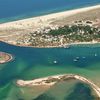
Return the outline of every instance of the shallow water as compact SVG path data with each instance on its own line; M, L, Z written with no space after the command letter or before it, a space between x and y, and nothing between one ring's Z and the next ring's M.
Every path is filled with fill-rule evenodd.
M31 48L19 47L6 44L2 42L0 42L0 51L10 53L15 57L14 61L4 64L0 64L0 100L32 100L33 97L37 95L46 94L50 94L49 98L49 100L53 99L55 99L50 97L52 95L59 100L65 99L69 100L70 97L74 97L76 94L73 96L71 95L75 94L73 92L76 86L79 89L77 85L75 84L78 82L70 82L63 85L59 84L57 86L53 87L49 90L46 90L46 87L41 87L43 88L37 87L28 87L30 88L24 87L19 87L15 84L17 79L21 79L28 80L52 75L72 73L79 74L83 76L92 80L93 81L100 87L100 78L99 80L100 72L100 44L92 45L83 45L73 46L72 45L70 49L58 48L47 48L49 49L43 48L39 48L41 49L35 48ZM0 23L10 21L26 18L34 16L37 16L51 13L73 9L87 6L92 5L100 4L100 0L66 0L68 1L62 0L0 0ZM72 60L79 56L79 61L75 62ZM58 63L56 64L52 63L56 60ZM85 88L85 92L89 91L89 89ZM57 93L62 96L60 96L56 97ZM55 91L58 90L63 90L59 92ZM97 54L97 56L94 55ZM63 87L67 86L66 87L66 88ZM53 95L52 93L53 90Z
M62 82L61 82L52 87L44 93L40 95L36 98L33 100L44 100L45 97L45 100L95 100L96 97L98 97L94 94L93 93L91 87L90 87L86 84L84 84L76 80L68 80L70 81Z
M62 48L36 48L20 47L9 45L2 42L0 42L0 51L11 53L15 57L14 61L4 64L0 64L0 100L2 100L6 98L10 98L10 100L18 100L18 99L11 99L16 97L17 98L16 95L19 97L20 97L20 93L21 91L19 87L17 85L16 87L15 80L17 79L21 79L28 80L37 78L44 77L52 75L72 73L78 74L90 79L100 87L100 82L99 78L100 74L100 46L99 44L91 45L86 45L70 46L72 47L68 49ZM77 62L73 61L76 57L79 57L79 59ZM55 64L52 62L56 60L59 63ZM97 54L97 56L94 55ZM27 89L26 90L27 92Z

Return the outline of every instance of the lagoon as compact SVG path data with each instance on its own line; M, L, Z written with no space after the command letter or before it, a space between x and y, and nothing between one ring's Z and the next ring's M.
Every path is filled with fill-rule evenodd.
M31 89L26 87L24 88L18 87L15 83L17 79L30 80L38 78L50 76L50 75L65 74L69 73L78 74L90 79L100 87L100 82L99 78L100 74L100 44L86 45L72 45L70 49L60 48L40 48L20 47L11 45L1 42L0 43L0 51L5 52L6 52L13 55L14 56L14 60L10 62L4 64L0 64L0 100L33 100L29 98L31 98L35 95L34 91L38 89L36 89L31 87ZM56 12L79 8L92 5L100 4L100 0L66 0L17 0L0 0L0 23L26 18L43 15ZM72 81L70 82L64 83L64 85L61 84L63 83L59 83L58 86L55 86L50 89L50 91L47 91L46 94L52 94L52 91L53 92L55 96L60 93L61 93L61 89L63 92L60 97L64 95L65 91L62 90L66 89L64 88L66 85L67 90L71 91L71 88L73 91L73 87L75 89L74 85L78 82L76 81ZM78 56L79 60L78 61L74 61ZM54 61L58 61L55 64ZM78 84L77 87L78 88L80 84ZM60 91L60 92L56 92L56 90ZM58 100L63 100L61 99L60 99Z
M14 89L18 89L18 88L14 82L14 80L18 79L29 80L30 80L42 77L46 77L46 76L69 73L78 74L90 79L100 87L100 82L99 78L100 74L100 44L86 45L72 45L70 49L60 48L38 48L22 47L14 46L1 42L0 43L0 51L9 53L13 55L14 55L15 59L14 61L3 64L0 64L0 92L6 91L5 96L6 95L7 97L7 93L8 93ZM79 60L76 62L72 60L75 58L79 56ZM55 59L58 63L54 64ZM1 99L2 97L4 95L0 95ZM97 56L94 55L97 54ZM9 90L8 92L7 91Z

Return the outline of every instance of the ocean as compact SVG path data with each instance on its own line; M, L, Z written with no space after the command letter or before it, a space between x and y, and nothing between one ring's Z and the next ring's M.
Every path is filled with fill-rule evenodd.
M65 74L69 73L78 74L90 79L100 87L100 82L99 78L100 74L100 44L86 45L76 45L70 46L72 47L68 49L62 48L37 48L23 47L19 47L0 42L0 51L9 53L13 55L14 56L14 60L10 62L4 64L0 64L0 100L40 100L44 100L44 98L48 98L45 100L74 100L75 97L79 98L76 100L95 100L92 94L92 93L95 94L92 89L88 86L87 85L75 80L72 80L65 83L60 83L57 85L48 90L46 90L42 87L43 88L37 87L20 87L16 85L16 81L17 79L30 80L47 76L61 74ZM38 16L56 12L68 10L73 9L100 4L100 0L48 0L0 0L0 23L11 21ZM73 60L77 57L80 59L76 62ZM57 61L57 64L54 64L54 61ZM37 99L33 98L37 96ZM76 97L79 96L83 98ZM36 95L40 95L39 97Z
M37 16L44 15L46 14L58 12L72 9L83 7L90 6L98 4L100 4L100 0L91 0L93 1L89 0L0 0L0 23L3 23L4 22L16 20L26 18Z

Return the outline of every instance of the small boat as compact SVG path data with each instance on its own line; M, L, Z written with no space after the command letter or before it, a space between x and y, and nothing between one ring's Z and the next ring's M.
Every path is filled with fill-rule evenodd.
M79 58L80 57L76 57L77 61Z
M96 52L94 56L97 56Z
M58 62L56 60L52 63L56 64Z
M82 57L84 59L87 57Z
M67 49L70 48L70 45L64 45L63 47Z
M74 63L75 62L79 61L77 59L73 59Z

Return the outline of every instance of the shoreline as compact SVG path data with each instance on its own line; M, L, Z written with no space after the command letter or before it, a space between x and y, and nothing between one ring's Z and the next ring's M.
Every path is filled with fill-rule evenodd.
M77 7L70 9L72 8L64 8L63 10L59 10L55 11L45 12L42 14L33 15L29 16L25 15L19 15L14 17L10 17L6 19L7 18L1 18L0 24L9 23L9 22L13 22L17 21L22 20L33 18L45 16L49 15L63 12L67 11L71 11L76 9L86 8L89 7L96 6L100 5L100 3L95 3L97 4L91 4L83 6L78 7L78 8Z
M19 47L32 48L69 48L70 46L77 45L91 45L100 44L100 42L79 42L75 43L74 41L74 43L70 43L62 45L56 46L45 46L47 47L41 46L42 47L36 46L31 46L19 45L13 44L3 41L0 40L0 42L6 43L6 44Z
M50 14L39 16L25 19L23 19L11 22L3 23L0 24L0 28L2 28L6 27L7 28L13 26L11 27L16 27L21 28L25 26L26 23L27 24L32 24L34 22L36 24L38 24L36 23L40 21L47 22L47 21L50 22L50 21L47 20L56 20L60 18L68 17L76 14L88 11L100 8L100 4L98 5L92 6L80 8L78 9L69 10L61 12ZM29 27L27 25L26 26Z
M0 24L0 41L4 41L3 42L17 46L23 47L27 47L42 48L47 48L62 47L69 45L84 44L94 44L93 41L89 42L81 42L73 41L76 43L70 43L60 44L59 43L57 44L46 45L46 47L44 43L43 45L29 46L31 45L27 42L29 38L28 34L29 36L29 33L34 33L36 31L40 31L44 29L46 29L46 27L54 28L55 27L62 26L58 24L58 26L54 26L53 24L50 24L55 21L60 20L64 18L66 18L73 15L77 16L76 15L78 14L89 11L99 8L100 8L100 5L95 5L97 6L93 6L77 9L71 10L57 13L41 16L25 19L11 22L5 23ZM21 42L21 40L23 41L25 42ZM23 37L27 36L26 37L26 38ZM98 43L100 42L95 42Z
M47 20L60 17L69 16L79 13L87 11L92 10L99 8L100 8L100 4L92 6L89 6L76 9L63 11L55 13L53 13L45 15L34 17L23 19L15 21L8 22L6 23L1 23L0 25L7 24L14 24L14 23L27 21L34 20L42 19Z
M4 52L0 52L1 53L4 55L8 56L9 58L6 60L2 60L1 59L0 64L4 64L9 62L13 60L14 60L14 58L11 54Z
M100 97L100 89L95 83L88 79L82 76L75 74L62 74L62 75L48 76L49 77L40 78L32 80L25 81L23 80L17 80L16 84L19 86L23 87L26 86L49 86L50 87L58 83L59 82L66 81L72 79L79 80L83 82L84 83L89 84L96 93L97 93L98 97Z

